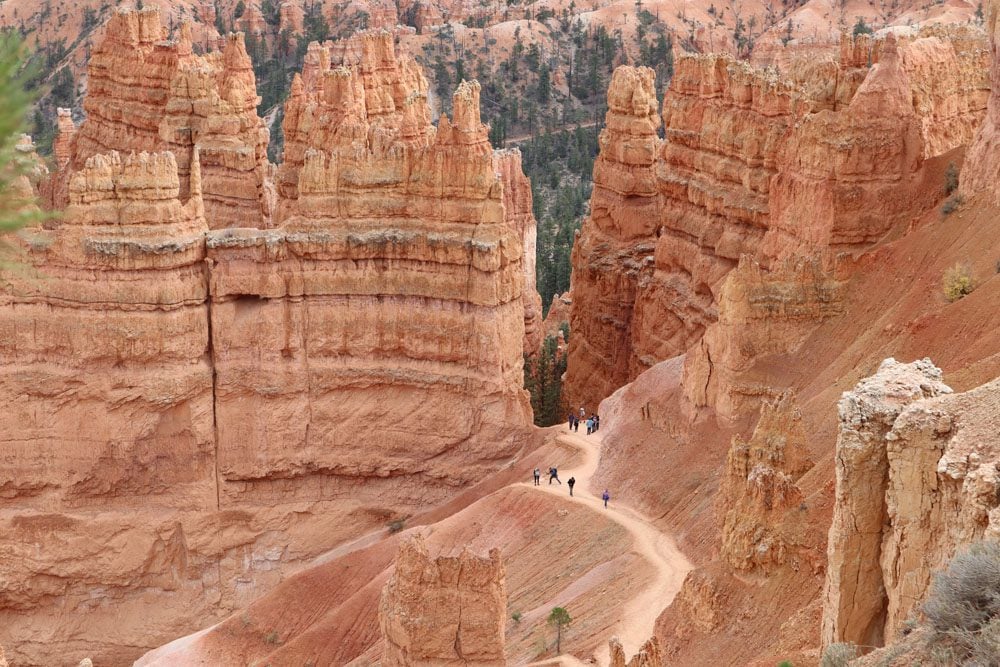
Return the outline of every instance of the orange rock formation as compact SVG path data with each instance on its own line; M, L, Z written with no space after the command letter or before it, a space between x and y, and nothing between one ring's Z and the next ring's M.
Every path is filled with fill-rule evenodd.
M372 36L356 66L317 73L308 86L299 81L286 113L289 161L280 175L284 202L273 207L252 71L240 36L229 36L221 51L196 57L185 39L165 43L155 10L117 12L93 61L87 119L77 130L67 114L60 115L59 172L47 187L69 200L60 218L24 235L28 272L4 271L0 295L1 393L10 417L0 421L0 440L13 458L0 477L3 577L15 592L0 603L0 625L26 637L15 656L23 664L49 663L69 644L114 624L93 647L98 663L133 660L142 645L152 646L227 614L279 582L289 568L389 520L441 503L505 463L531 443L529 399L521 386L526 323L540 332L538 300L525 250L535 239L530 197L517 152L493 152L479 117L478 84L464 83L455 94L454 117L431 126L423 76L413 62L399 64L390 39ZM141 615L158 629L110 622L110 615L142 609L145 591L170 591L169 602ZM87 624L51 626L56 598L62 611L87 607ZM41 533L67 548L36 549ZM96 588L103 603L89 609Z
M197 149L202 154L202 188L209 224L213 228L238 226L267 227L272 207L266 152L268 133L256 112L257 98L252 66L240 34L228 36L223 50L199 57L193 53L188 25L182 25L178 41L166 41L158 9L146 9L138 11L117 11L107 26L105 39L95 49L89 64L88 93L83 106L88 116L71 141L73 169L80 169L89 157L110 151L172 151L177 159L180 176L180 196L185 202L189 195L189 173L193 153Z
M506 576L499 549L492 549L488 558L477 557L465 549L459 556L431 558L423 541L418 535L402 544L396 559L395 571L383 590L379 612L381 628L385 643L381 664L387 667L408 667L418 665L463 665L485 667L501 667L507 664L504 654L504 634L507 606Z
M795 72L784 78L772 69L756 69L726 56L688 56L679 60L662 108L666 140L658 140L652 71L620 67L608 92L609 109L595 170L591 213L574 248L574 304L567 389L570 402L592 405L654 363L689 350L718 318L723 281L745 253L764 265L823 252L863 249L884 236L889 228L928 209L938 197L941 185L927 161L968 143L985 106L985 60L968 31L945 31L905 40L900 47L893 36L871 44L848 39L839 62Z

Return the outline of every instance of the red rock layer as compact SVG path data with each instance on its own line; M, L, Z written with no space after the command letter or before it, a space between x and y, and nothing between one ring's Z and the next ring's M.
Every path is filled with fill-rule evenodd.
M228 36L222 51L202 56L193 55L188 24L182 25L178 41L166 41L158 9L136 11L118 10L107 25L104 39L95 49L89 65L88 93L83 105L87 115L72 144L72 169L80 169L89 157L110 151L173 151L179 167L181 200L188 199L191 156L196 149L201 150L206 220L211 228L239 226L267 227L272 207L266 153L268 133L256 111L258 100L252 66L241 35Z
M766 266L782 258L864 248L934 204L942 186L925 166L926 160L964 145L984 110L983 56L969 46L976 41L967 31L945 31L939 35L918 36L899 48L891 34L883 43L850 38L842 44L842 62L800 70L783 79L774 69L759 70L725 56L693 56L680 59L663 105L665 140L656 138L657 119L648 102L652 85L652 72L625 67L613 79L608 95L609 109L595 171L591 214L574 249L574 300L567 391L571 403L593 404L656 362L687 351L717 319L721 285L742 255L748 254Z

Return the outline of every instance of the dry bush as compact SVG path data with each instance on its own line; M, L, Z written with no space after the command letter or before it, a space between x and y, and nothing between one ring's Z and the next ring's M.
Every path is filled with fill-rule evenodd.
M942 284L945 297L949 302L953 302L971 293L975 287L969 267L965 264L957 263L944 273Z
M846 667L853 660L859 657L860 654L857 646L852 643L835 643L828 646L824 652L821 661L821 667Z
M962 664L982 666L1000 666L1000 541L992 540L973 545L968 551L956 555L945 570L935 576L931 592L923 608L927 621L934 633L930 642L951 645L963 653Z

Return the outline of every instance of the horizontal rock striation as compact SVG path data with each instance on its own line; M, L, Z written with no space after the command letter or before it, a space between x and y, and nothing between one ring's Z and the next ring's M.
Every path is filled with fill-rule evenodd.
M195 56L182 30L178 41L165 41L156 11L116 12L92 66L87 119L78 128L61 113L57 156L60 171L46 184L49 202L67 201L60 216L24 233L26 270L0 273L0 394L10 409L0 421L0 442L8 463L1 474L0 624L25 638L15 649L18 664L51 664L73 642L89 641L98 663L126 663L148 648L226 615L281 581L290 569L365 531L433 507L507 463L532 442L530 405L523 383L523 356L542 329L532 266L535 225L519 152L492 150L479 115L479 84L463 83L454 95L454 116L431 125L424 76L414 62L396 60L390 33L364 35L357 65L309 71L297 79L285 116L288 159L273 190L249 59L240 36L228 36L219 52ZM71 626L56 620L70 609L85 620ZM143 615L150 594L165 602ZM119 612L144 623L114 623ZM40 552L41 534L54 536Z
M781 75L773 68L757 69L724 55L689 56L679 59L663 104L664 139L658 139L651 71L622 66L608 92L609 108L595 170L591 211L574 250L573 309L567 391L571 403L593 404L656 362L688 351L718 321L722 286L744 254L766 267L791 259L862 250L931 207L941 195L941 185L927 161L967 144L985 110L986 72L980 34L970 30L924 31L898 44L894 37L844 39L839 62L822 62Z

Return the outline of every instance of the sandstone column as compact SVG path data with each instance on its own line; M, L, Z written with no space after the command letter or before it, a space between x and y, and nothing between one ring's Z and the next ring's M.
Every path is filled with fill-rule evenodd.
M886 448L886 437L900 413L911 402L952 391L941 380L941 371L927 359L904 365L891 358L883 362L875 376L862 380L853 390L844 394L838 405L840 425L836 449L836 488L834 514L828 541L828 567L825 585L821 636L823 647L839 642L851 642L865 646L880 646L883 641L883 628L888 606L880 561L884 529L888 520L885 499L889 467Z

